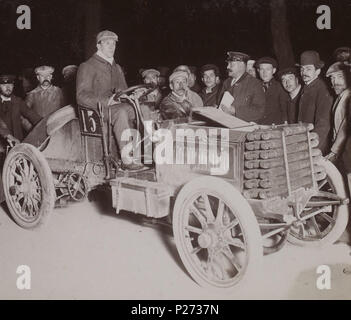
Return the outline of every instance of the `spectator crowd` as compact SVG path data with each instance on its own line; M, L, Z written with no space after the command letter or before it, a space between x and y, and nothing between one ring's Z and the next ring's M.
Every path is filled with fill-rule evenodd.
M143 111L158 111L163 119L175 119L189 116L193 108L217 108L228 114L243 120L261 125L277 125L285 123L291 124L301 122L314 124L314 131L319 135L319 147L325 157L331 161L345 174L351 172L350 103L350 82L351 48L342 47L335 50L333 54L334 63L326 67L317 51L308 50L301 53L298 63L282 70L274 57L261 57L255 61L243 52L229 51L225 60L227 75L221 74L219 66L209 63L202 66L179 65L173 69L165 66L139 69L140 83L151 84L155 87L141 102ZM18 76L4 74L0 75L0 135L3 141L13 144L22 140L27 132L41 119L46 117L63 106L77 104L96 109L99 101L103 107L116 104L114 97L117 92L127 89L127 85L123 69L114 59L118 36L113 32L105 30L99 33L96 39L97 52L80 66L68 65L62 69L63 84L61 88L52 84L54 68L50 66L37 66L34 70L26 69ZM130 128L135 118L134 110L128 103L121 103L118 108L114 108L111 115L113 132L120 150L124 147L121 138L123 130ZM21 84L20 91L23 99L14 95L14 85L16 78ZM125 164L125 169L139 169L139 164Z

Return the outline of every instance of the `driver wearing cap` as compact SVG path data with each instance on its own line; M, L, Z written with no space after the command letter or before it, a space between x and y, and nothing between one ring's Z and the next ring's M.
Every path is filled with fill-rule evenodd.
M97 52L90 58L79 66L77 77L77 89L76 96L78 104L87 107L96 109L99 101L104 109L104 119L108 120L107 111L107 106L117 104L114 100L114 95L117 91L121 91L127 89L127 84L121 66L115 62L114 57L118 36L113 32L107 30L99 32L96 39ZM136 116L133 107L126 103L121 103L117 107L111 108L111 124L121 155L123 147L129 142L121 140L123 131L130 129L130 122L134 120ZM141 163L130 162L130 158L126 159L122 159L122 168L129 170L138 170L144 168Z

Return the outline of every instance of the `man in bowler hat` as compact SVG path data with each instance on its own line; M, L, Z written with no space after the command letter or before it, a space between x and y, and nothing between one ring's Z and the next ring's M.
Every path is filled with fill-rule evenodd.
M299 104L299 109L298 120L307 123L312 123L314 126L314 130L319 136L319 147L324 155L326 154L329 149L331 110L333 102L333 99L324 81L320 77L321 69L324 65L324 62L320 60L319 52L313 51L306 51L301 54L299 68L304 85Z

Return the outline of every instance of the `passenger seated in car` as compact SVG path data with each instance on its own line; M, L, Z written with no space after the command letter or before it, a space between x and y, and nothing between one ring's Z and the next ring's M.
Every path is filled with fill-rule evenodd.
M185 117L189 117L191 110L195 107L203 107L203 103L200 97L194 92L188 89L188 73L184 71L175 71L170 75L169 80L171 91L162 101L160 105L160 109L161 115L163 119L173 119Z
M151 84L155 86L155 90L154 90L141 99L141 103L148 106L149 107L151 111L157 109L162 99L162 95L160 90L159 87L159 77L160 73L158 70L154 69L145 69L147 70L142 69L141 71L141 75L143 79L143 83L146 84Z

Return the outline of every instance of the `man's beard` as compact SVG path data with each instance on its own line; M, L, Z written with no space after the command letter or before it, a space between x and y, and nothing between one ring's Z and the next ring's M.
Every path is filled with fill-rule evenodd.
M333 86L333 88L334 89L336 94L338 95L343 92L346 88L346 87L340 85L337 85Z
M12 90L7 90L5 91L1 90L0 93L2 95L5 97L7 97L7 98L11 96L12 94Z

